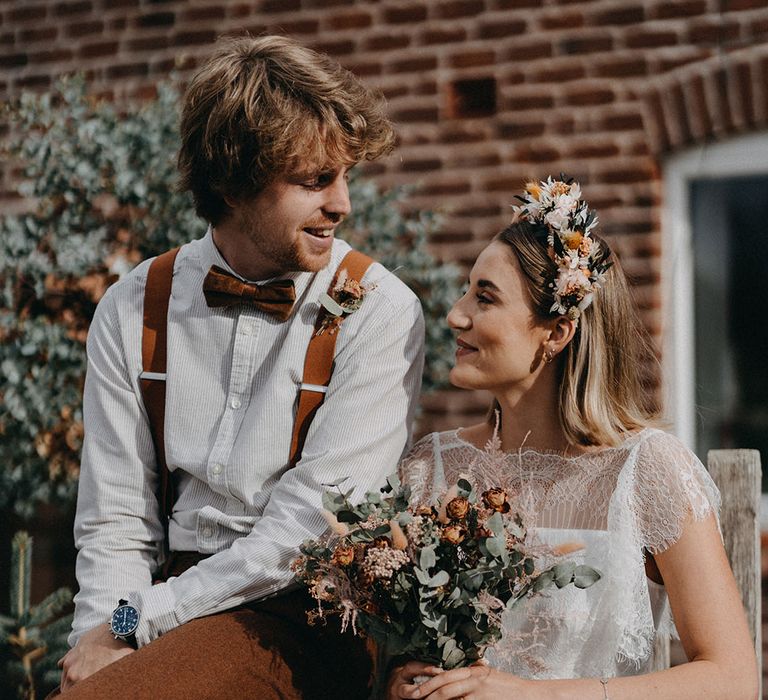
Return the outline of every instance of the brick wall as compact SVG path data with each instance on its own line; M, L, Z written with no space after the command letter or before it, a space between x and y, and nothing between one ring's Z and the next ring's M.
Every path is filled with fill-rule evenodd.
M768 120L768 8L763 0L277 0L200 2L193 0L0 0L0 96L5 99L25 89L46 90L57 73L84 70L96 91L121 100L146 97L175 68L183 78L200 63L219 34L282 32L327 52L387 95L401 144L394 156L367 169L384 184L410 183L418 187L412 205L440 209L445 215L445 226L433 239L434 248L443 259L468 263L508 219L511 199L525 178L563 171L579 179L631 277L644 320L658 342L661 333L660 262L660 161L669 151L765 127ZM424 428L462 423L485 406L485 397L449 393L425 399ZM0 206L17 206L4 175Z

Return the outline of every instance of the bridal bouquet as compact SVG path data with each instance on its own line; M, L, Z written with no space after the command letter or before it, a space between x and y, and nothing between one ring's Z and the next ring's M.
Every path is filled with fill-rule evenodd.
M392 655L404 655L448 669L471 664L481 658L486 648L498 641L502 634L502 613L529 595L551 586L587 588L600 579L600 573L593 568L562 560L540 571L536 558L526 543L526 530L521 517L515 513L503 488L491 488L478 496L469 481L462 478L441 500L438 507L410 507L410 488L392 476L380 492L369 493L362 504L352 505L339 483L326 485L336 490L324 493L323 501L333 534L320 541L306 541L301 548L302 556L293 563L293 571L317 602L317 608L307 613L311 624L331 614L340 614L342 632L351 627L356 634L364 633Z

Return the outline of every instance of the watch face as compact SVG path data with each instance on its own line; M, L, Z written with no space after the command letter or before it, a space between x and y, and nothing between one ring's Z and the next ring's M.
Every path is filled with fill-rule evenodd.
M111 628L113 633L122 637L128 636L134 633L138 625L139 617L137 609L130 605L121 605L113 612L111 620Z

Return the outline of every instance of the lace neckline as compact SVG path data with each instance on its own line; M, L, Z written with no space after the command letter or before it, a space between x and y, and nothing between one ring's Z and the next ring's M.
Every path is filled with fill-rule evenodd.
M596 450L584 452L580 454L569 455L557 450L522 446L521 448L510 451L501 451L505 456L534 455L556 458L568 462L574 462L597 457L603 455L612 455L619 451L631 449L648 433L654 429L647 427L639 431L629 434L621 444L614 446L607 446ZM460 427L447 433L452 439L476 452L488 455L488 451L463 438L459 433L466 428Z

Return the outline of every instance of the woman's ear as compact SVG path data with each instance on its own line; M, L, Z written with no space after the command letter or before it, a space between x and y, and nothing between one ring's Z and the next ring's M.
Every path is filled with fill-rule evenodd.
M235 208L237 204L237 200L233 197L230 195L223 195L224 202L225 202L230 209L234 209Z
M568 344L574 337L576 330L576 321L565 316L559 316L553 320L548 340L548 344L554 354L556 355L563 351Z

